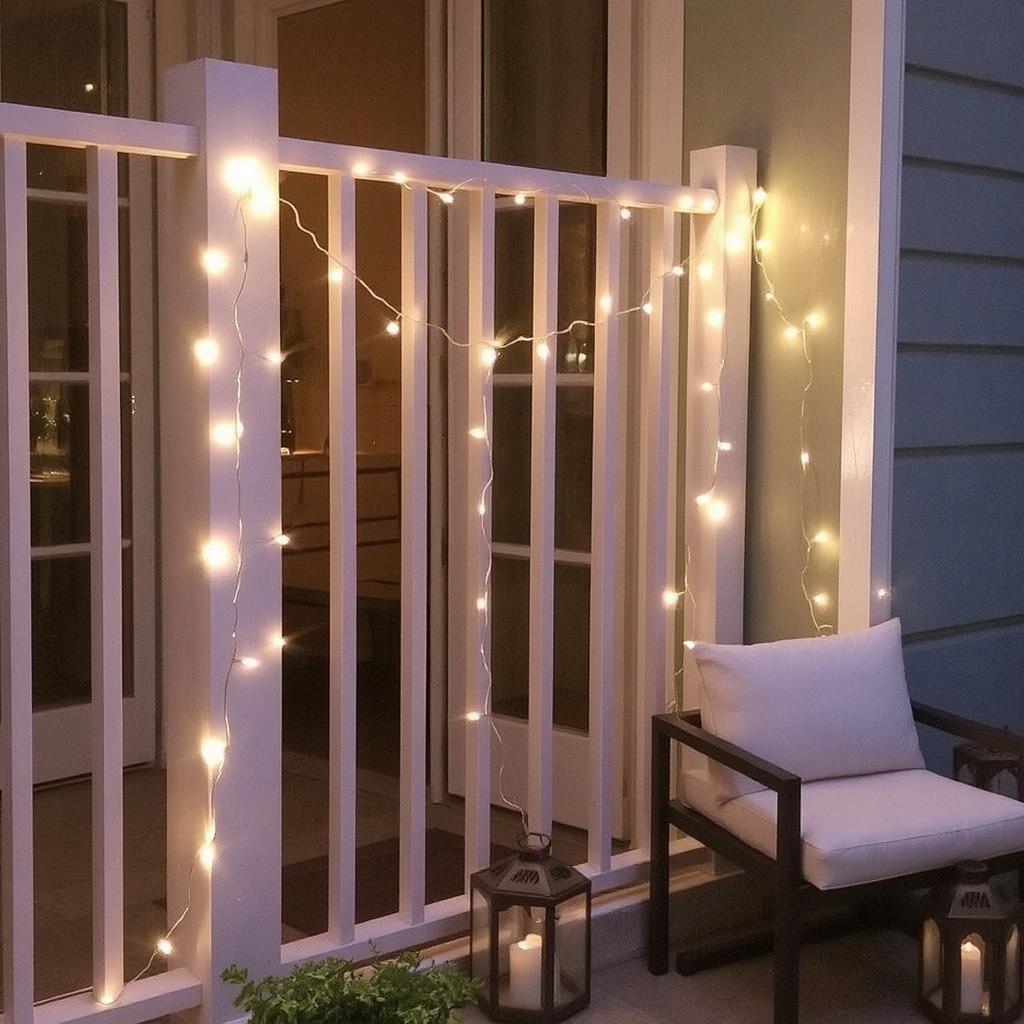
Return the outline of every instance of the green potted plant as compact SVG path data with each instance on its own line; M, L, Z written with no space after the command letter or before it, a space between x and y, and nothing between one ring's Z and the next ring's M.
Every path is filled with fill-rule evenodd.
M424 965L419 953L408 952L361 969L347 960L327 959L298 966L286 976L252 980L246 968L233 965L223 970L223 980L241 987L233 1004L247 1013L251 1024L456 1024L461 1018L457 1010L476 1000L477 984L452 965Z

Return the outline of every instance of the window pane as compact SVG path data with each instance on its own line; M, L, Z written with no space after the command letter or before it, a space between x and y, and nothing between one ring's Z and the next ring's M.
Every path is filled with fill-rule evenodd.
M593 351L594 329L588 322L594 320L596 260L596 207L588 204L564 204L560 206L559 227L558 328L566 333L559 335L557 349L558 355L557 372L562 373L593 374Z
M593 388L582 386L564 386L557 389L556 404L555 540L557 548L588 552L591 544Z
M89 541L89 459L88 390L86 386L39 383L30 385L31 544L36 547Z
M497 209L495 221L495 309L494 318L496 338L503 342L532 334L533 296L533 238L534 212L531 206L525 207L508 206ZM532 349L529 343L519 343L503 350L495 365L495 373L530 373L532 364Z
M501 162L597 174L605 174L606 104L606 60L607 0L486 0L484 7L484 64L485 159Z
M529 562L525 560L494 556L492 572L492 673L493 681L492 708L497 713L522 718L527 718L528 705Z
M492 535L496 542L528 544L530 540L530 497L531 475L530 456L531 434L531 388L521 386L495 386L493 394L493 463L494 467Z
M589 617L590 571L588 566L556 564L554 578L554 722L556 726L587 732L589 717Z
M35 560L32 565L33 700L34 710L87 702L90 698L90 563L87 557Z

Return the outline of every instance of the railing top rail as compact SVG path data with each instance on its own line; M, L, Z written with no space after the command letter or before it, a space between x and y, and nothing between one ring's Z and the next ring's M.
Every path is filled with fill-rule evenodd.
M444 157L400 152L282 137L279 142L279 161L282 170L320 174L343 173L359 179L418 182L440 189L478 190L485 188L497 193L543 193L566 201L589 202L612 201L623 207L666 207L688 212L711 214L718 208L718 193L712 189L639 181Z
M131 118L0 102L0 136L21 138L27 142L73 148L96 146L115 148L119 152L181 159L196 156L198 152L198 133L193 126Z

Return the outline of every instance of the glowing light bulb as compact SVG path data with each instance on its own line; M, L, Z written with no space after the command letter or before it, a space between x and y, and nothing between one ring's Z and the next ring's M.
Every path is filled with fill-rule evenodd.
M825 321L824 315L819 312L815 311L808 314L805 319L805 323L807 327L813 330L817 330L823 326Z
M484 367L492 367L496 361L497 357L497 349L492 345L486 343L481 352L481 362Z
M717 206L717 199L712 197L706 197L701 204L701 208L703 212L713 212Z
M799 328L791 325L786 328L784 332L784 335L788 340L793 341L799 338L801 333Z
M809 452L805 451L801 451L800 455L800 459L801 465L805 468L809 466L810 462L810 456Z
M197 362L204 367L212 366L218 359L220 350L218 344L211 338L206 337L198 340L193 344L193 354Z
M225 162L223 173L223 181L233 193L239 196L246 195L262 182L262 170L259 162L255 157L249 156L233 157Z
M337 284L342 282L344 278L344 270L340 267L332 266L328 272L328 280L332 283Z
M581 367L588 359L588 354L585 352L580 352L577 356L577 362Z
M651 315L653 311L653 304L649 301L645 301L641 307L642 312L646 315Z
M662 597L664 606L668 609L673 609L678 606L680 594L674 590L666 588L663 592Z
M252 656L244 656L239 659L239 664L246 669L254 669L258 667L260 663L258 659Z
M828 594L824 592L820 592L812 596L813 603L819 608L825 608L829 606L830 602L830 598Z
M476 607L478 611L485 611L487 607L487 598L484 596L479 596L476 601Z
M756 250L760 252L767 251L770 247L770 240L763 238L757 238L754 244Z
M204 762L211 770L219 769L223 763L225 754L225 745L223 741L214 737L209 737L203 740L200 751Z
M695 648L696 644L694 640L684 640L683 644L684 648L691 651Z
M253 188L249 194L248 205L251 212L261 218L269 216L273 213L277 206L278 201L276 191L265 184L259 184Z
M201 554L202 560L208 569L217 570L225 567L228 563L230 557L228 547L223 541L212 539L202 545Z
M709 393L714 391L714 384L709 381L704 381L700 386L701 392Z
M876 592L876 596L880 599L885 599L889 594L888 588L883 587L879 587Z
M698 276L701 281L707 281L711 279L713 271L709 262L703 260L698 267Z
M768 194L762 186L755 189L752 197L755 206L759 207L764 204L768 197Z
M718 449L723 452L729 452L733 450L733 444L728 441L718 441Z
M284 361L287 356L279 350L271 350L266 353L265 359L272 364L280 366Z
M709 491L696 496L695 503L699 506L706 506L711 500L711 495Z
M407 180L407 176L404 172L399 170L395 172L392 176L393 181L401 185L406 184Z
M371 173L371 166L366 160L359 160L352 165L352 173L358 177L365 177Z
M200 256L200 263L204 270L211 276L216 276L222 273L227 269L228 263L227 257L221 250L211 247L203 250Z
M520 206L526 205L527 199L527 195L523 192L517 192L514 197L514 201L515 205Z
M291 541L290 536L284 533L276 534L273 539L274 543L283 547L288 545Z
M710 503L707 507L707 515L711 522L716 523L722 522L728 516L728 507L724 501L716 500Z
M632 215L632 211L627 207L622 207L620 210L620 216L622 220L627 221L631 219Z
M163 937L158 940L156 947L157 951L163 956L168 957L172 955L174 951L173 945L168 938Z
M386 325L385 330L388 335L394 337L398 336L401 331L401 327L397 321L392 320Z
M91 82L85 82L83 88L86 93L92 93L95 89L95 83Z
M468 722L477 722L481 720L481 716L480 712L476 711L471 711L467 713L465 717Z
M682 264L677 264L672 267L672 272L676 277L680 277L684 276L685 272L685 268Z
M724 323L724 312L719 309L709 311L706 315L705 320L707 325L712 328L717 329L722 327Z
M236 432L235 424L229 421L224 421L214 424L211 428L210 435L213 442L222 447L229 447L234 445L238 437L241 436L241 428Z
M208 870L212 867L215 859L215 853L212 841L208 841L201 846L198 852L198 859L201 865Z
M113 994L105 992L98 997L97 1001L102 1005L112 1005L116 997Z
M765 300L770 302L775 300L775 295L773 291L770 290L765 293Z
M602 312L607 314L612 310L612 298L610 294L604 294L600 300L600 307Z
M476 440L485 440L487 436L485 428L481 426L475 426L469 430L469 435Z
M275 646L281 649L285 648L287 644L287 639L283 636L279 635L274 638L273 642Z
M819 545L828 544L831 540L831 535L828 530L822 529L815 533L812 538L812 542Z
M538 356L542 361L546 361L550 355L550 348L546 343L540 342L535 349Z
M694 198L688 194L684 194L679 201L679 206L682 211L691 211L694 206Z
M730 231L725 233L724 240L725 246L728 251L734 253L742 251L745 246L743 236L738 232L734 231Z
M439 193L440 200L446 205L451 205L455 202L455 197L453 193L449 191Z
M485 502L481 500L478 504L477 511L478 509L478 514L482 517L486 515L486 506Z

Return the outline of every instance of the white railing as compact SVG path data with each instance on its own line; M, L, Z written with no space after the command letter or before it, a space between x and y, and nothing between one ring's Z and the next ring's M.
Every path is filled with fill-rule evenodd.
M672 693L676 663L675 487L679 315L676 296L678 214L695 214L690 253L686 481L688 495L706 490L716 467L731 514L712 528L688 503L685 515L698 636L736 641L741 634L749 249L726 244L730 229L745 231L755 170L752 152L727 147L691 155L695 188L567 174L278 138L276 72L205 60L170 70L165 81L165 110L171 124L0 105L0 502L8 525L0 541L4 1017L16 1023L104 1018L130 1024L201 1005L203 1020L221 1022L235 1017L218 973L228 962L276 973L301 960L429 942L466 926L466 895L427 905L424 897L427 720L427 190L452 190L465 232L452 251L467 261L468 283L465 346L449 353L461 365L469 424L491 423L491 376L483 361L494 340L495 195L522 192L534 199L534 333L549 334L557 323L558 201L591 202L597 207L589 723L583 762L575 765L587 807L588 870L599 890L641 877L647 857L649 718ZM236 197L224 186L224 166L241 157L269 173L276 196L276 169L318 174L327 178L329 251L339 265L355 269L355 182L360 177L402 182L401 771L399 913L356 924L356 283L349 272L329 290L330 588L329 926L325 934L281 945L281 530L278 361L279 280L277 204L246 220L246 286L236 300L242 243ZM85 148L88 152L92 588L94 991L33 1008L31 610L29 592L26 142ZM120 404L118 402L117 153L160 157L160 324L163 699L167 761L169 919L190 908L175 934L169 972L124 984L121 771ZM485 445L452 445L466 482L449 539L463 650L451 652L453 741L461 749L467 875L488 863L492 793L491 731L467 719L486 707L488 641L474 597L484 591L491 525L477 510L490 472ZM549 830L553 817L554 362L534 344L528 758L519 768L533 828ZM630 303L624 297L622 209L650 211L644 279L652 281L644 332L640 407L642 464L639 495L625 494L623 412L625 334L619 317L607 315ZM611 770L622 675L629 680L631 851L612 855L618 777ZM216 861L197 863L196 854L209 838L211 773L200 755L208 737L222 737L226 701L230 706L230 750L224 773L216 782ZM639 608L625 608L622 545L627 501L636 500L639 534ZM235 451L210 445L213 424L233 421L237 404L245 432L236 476ZM639 664L626 666L621 645L627 618L636 617ZM204 565L199 551L211 539L232 552L229 566ZM234 624L235 538L244 529L244 574ZM200 266L200 254L214 248L228 259L228 274L210 275ZM727 465L711 449L727 435L734 444ZM201 364L194 357L194 341L212 341Z

